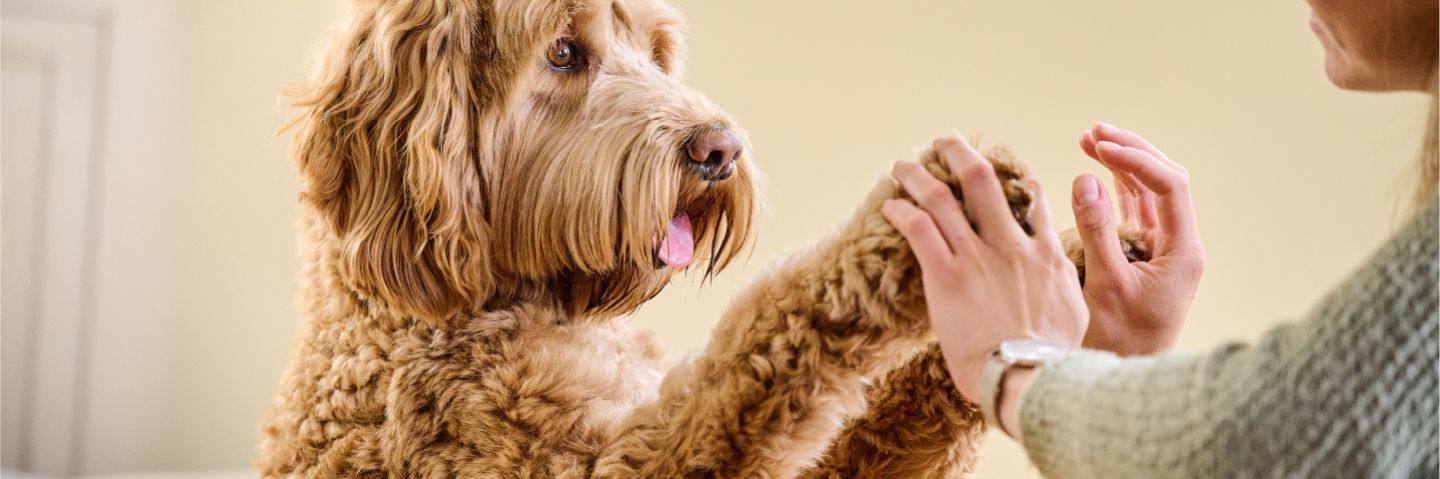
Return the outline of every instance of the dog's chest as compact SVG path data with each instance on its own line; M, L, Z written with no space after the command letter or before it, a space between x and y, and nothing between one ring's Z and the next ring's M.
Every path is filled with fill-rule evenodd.
M516 335L511 343L505 346L508 364L498 365L499 377L518 398L516 403L529 410L520 413L540 413L565 425L566 429L577 436L610 437L635 408L656 399L663 374L662 365L663 351L651 333L634 331L619 324L581 325L530 331Z

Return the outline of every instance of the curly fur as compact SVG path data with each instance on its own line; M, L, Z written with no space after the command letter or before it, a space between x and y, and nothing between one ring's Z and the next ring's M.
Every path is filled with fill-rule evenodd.
M937 344L932 343L926 350L903 366L888 373L879 387L871 388L867 395L867 409L863 414L850 420L817 466L803 473L804 478L914 478L957 477L971 472L983 426L979 410L960 396L949 375Z
M742 155L735 176L723 182L703 182L688 169L683 145L700 130L737 127L722 111L680 81L678 16L656 0L533 1L449 0L362 0L333 39L314 78L300 94L295 153L301 176L302 330L263 433L258 469L265 477L885 477L952 476L971 470L982 426L975 409L958 397L930 337L916 263L902 237L878 212L882 201L904 195L888 178L876 186L851 220L828 239L783 261L743 290L727 308L704 351L667 371L656 338L616 320L658 293L676 271L656 261L654 247L677 211L695 218L697 253L708 274L722 270L749 242L757 193L753 163ZM1006 153L991 153L1018 220L1025 222L1032 197ZM589 58L580 70L562 73L545 67L545 51L559 39L574 40ZM954 185L933 152L921 162Z

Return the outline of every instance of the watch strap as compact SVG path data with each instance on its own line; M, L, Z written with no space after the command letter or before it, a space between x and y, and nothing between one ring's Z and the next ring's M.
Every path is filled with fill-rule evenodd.
M985 422L992 425L1009 434L1000 420L998 410L1003 390L1002 383L1004 375L1011 365L1005 361L998 350L989 355L982 373L981 384L982 388L979 400L979 405Z

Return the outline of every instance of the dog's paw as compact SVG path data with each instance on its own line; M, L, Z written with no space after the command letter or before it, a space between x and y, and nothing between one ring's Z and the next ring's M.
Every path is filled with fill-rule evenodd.
M1118 238L1122 251L1129 262L1142 262L1151 260L1151 252L1150 245L1145 240L1139 229L1127 224L1122 224L1117 227ZM1067 256L1076 266L1081 286L1085 284L1086 268L1083 244L1079 236L1078 231L1073 228L1062 233L1061 238L1065 248Z
M1037 195L1025 180L1029 173L1014 159L1013 154L1007 149L998 146L990 148L983 153L986 159L992 163L1008 202L1013 216L1027 234L1034 234L1029 219ZM949 186L953 195L961 204L968 218L974 217L964 203L963 196L958 180L951 173L948 166L933 149L928 149L920 155L919 162L934 176ZM909 198L900 187L896 189L902 198ZM971 226L975 226L972 219Z
M809 260L795 264L823 264L830 268L821 275L826 286L814 294L822 301L844 306L835 310L845 310L856 304L866 311L859 316L869 319L902 318L899 323L918 331L928 331L920 269L906 240L881 212L884 202L893 199L912 200L895 180L887 177L881 180L861 204L855 218L837 230L837 234L813 250ZM984 154L992 162L1013 214L1025 231L1031 231L1029 220L1036 194L1025 180L1026 174L1006 149L992 148ZM918 160L931 174L949 186L950 192L963 207L963 196L957 180L936 152L928 150L919 155Z

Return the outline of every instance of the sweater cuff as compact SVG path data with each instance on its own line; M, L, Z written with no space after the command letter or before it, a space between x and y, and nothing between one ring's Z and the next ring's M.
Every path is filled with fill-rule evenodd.
M1174 458L1155 448L1176 446L1176 435L1192 428L1194 417L1212 413L1194 410L1188 395L1195 390L1194 366L1198 357L1192 354L1174 353L1135 358L1121 358L1109 352L1081 350L1072 352L1040 369L1021 401L1020 421L1026 450L1032 462L1048 477L1154 477L1150 472L1160 470ZM1185 444L1172 449L1183 450L1193 445Z
M1120 365L1121 360L1111 352L1081 350L1071 352L1041 368L1022 398L1020 416L1023 444L1031 461L1043 472L1064 471L1067 476L1088 477L1083 443L1090 434L1079 419L1087 414L1084 400L1077 401L1077 395L1085 396L1092 388L1083 385L1095 383Z

